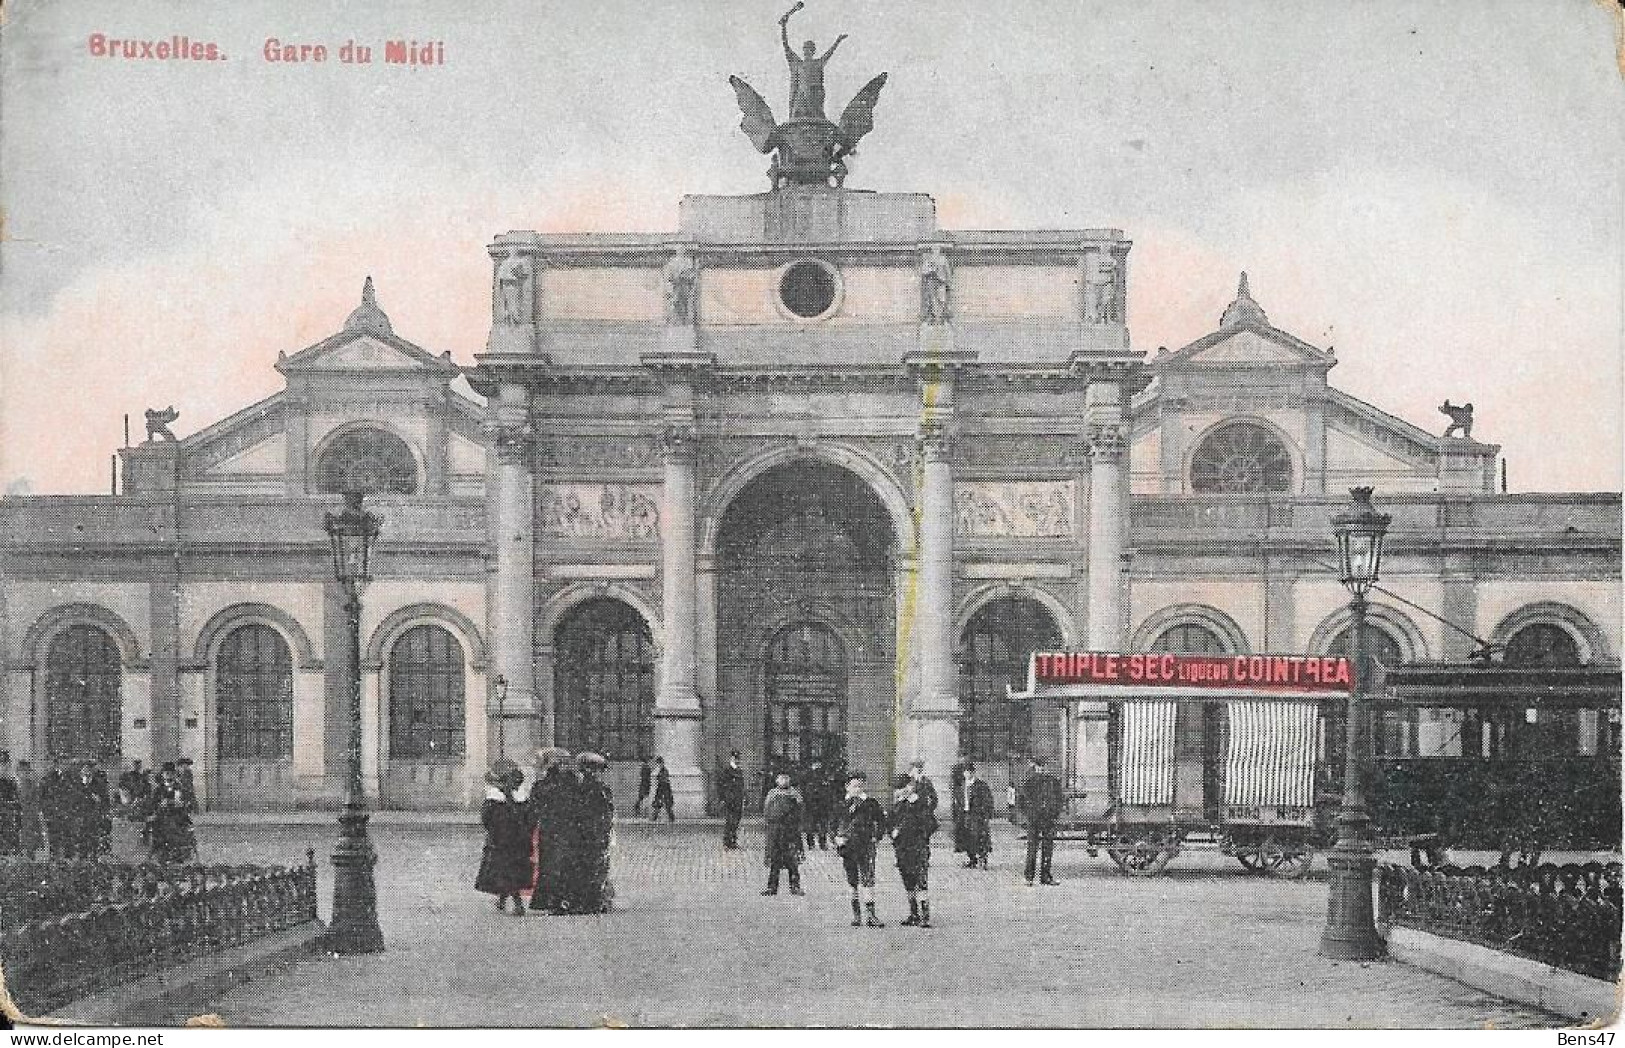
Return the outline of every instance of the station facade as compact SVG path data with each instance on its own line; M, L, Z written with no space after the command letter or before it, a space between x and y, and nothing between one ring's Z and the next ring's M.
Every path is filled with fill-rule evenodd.
M1212 333L1174 352L1136 352L1125 320L1131 242L1117 229L1014 231L943 230L930 197L789 184L755 196L684 198L676 232L568 235L509 232L491 242L492 322L485 352L464 366L398 336L372 285L334 336L276 360L285 390L175 442L160 437L122 450L118 494L0 500L0 711L14 760L193 761L210 808L331 806L345 783L350 674L361 673L364 785L379 805L408 808L476 806L490 761L552 744L609 755L617 798L631 800L639 755L663 755L684 814L708 807L715 769L737 748L751 774L819 758L881 774L922 755L936 776L967 755L999 786L1053 726L1007 698L1033 650L1341 653L1348 649L1347 595L1336 578L1331 520L1361 483L1394 518L1371 622L1384 664L1465 663L1482 640L1511 665L1618 665L1622 517L1618 493L1508 494L1496 491L1498 447L1466 436L1439 437L1330 386L1335 355L1274 327L1244 278ZM363 600L361 665L347 665L343 605L321 524L344 490L361 490L384 526ZM1103 775L1105 739L1077 738L1078 776ZM1390 745L1427 749L1440 726L1401 723Z

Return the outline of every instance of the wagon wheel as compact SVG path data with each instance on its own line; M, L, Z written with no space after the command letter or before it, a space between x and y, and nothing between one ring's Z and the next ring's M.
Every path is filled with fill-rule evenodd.
M1262 871L1274 876L1290 879L1300 879L1308 873L1313 863L1313 848L1306 843L1291 841L1282 841L1271 836L1263 842L1258 853Z
M1160 873L1175 854L1175 849L1164 847L1162 843L1149 837L1142 836L1134 840L1128 848L1108 849L1108 854L1121 871L1132 876L1148 876Z
M1239 848L1234 852L1234 856L1249 873L1263 873L1267 871L1261 848L1249 845Z

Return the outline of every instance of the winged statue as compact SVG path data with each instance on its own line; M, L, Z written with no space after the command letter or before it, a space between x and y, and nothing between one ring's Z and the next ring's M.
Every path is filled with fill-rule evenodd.
M781 40L790 72L790 117L783 125L777 122L767 101L749 84L737 75L729 78L742 114L741 128L759 153L777 152L769 176L775 189L785 182L820 185L842 185L848 171L844 159L855 154L858 142L874 128L873 112L889 74L881 73L870 80L844 108L838 123L831 123L824 115L824 66L845 38L844 34L821 56L812 40L806 41L799 55L789 46L787 27L789 18L805 5L799 1L780 20Z

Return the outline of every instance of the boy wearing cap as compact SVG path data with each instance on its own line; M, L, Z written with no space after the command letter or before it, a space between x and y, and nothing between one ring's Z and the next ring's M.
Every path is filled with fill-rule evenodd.
M847 880L851 890L852 927L863 926L866 917L868 927L885 927L876 914L874 896L877 841L886 834L885 814L879 802L867 795L866 776L863 772L856 772L847 777L843 804L837 816L835 831L836 849L842 860Z
M764 860L770 871L764 895L777 895L781 868L788 871L790 894L799 896L805 894L800 885L799 862L801 855L801 837L804 806L800 791L792 787L789 773L781 770L775 777L775 786L764 799L763 813L766 842Z
M740 751L732 750L728 764L719 773L718 786L718 795L724 818L723 844L725 849L734 850L738 848L738 831L742 818L745 795L745 776L740 764Z
M890 828L895 854L896 864L909 899L910 916L900 923L906 926L931 927L928 882L930 855L930 839L938 827L934 809L934 796L928 796L914 776L899 777L890 819Z

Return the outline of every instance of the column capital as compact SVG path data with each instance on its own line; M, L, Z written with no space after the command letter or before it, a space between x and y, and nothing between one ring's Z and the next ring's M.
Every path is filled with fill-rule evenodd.
M506 422L498 421L486 424L485 430L498 455L499 461L505 464L527 464L535 443L535 432L529 422Z
M1090 426L1088 434L1089 452L1092 462L1115 463L1121 460L1127 450L1127 441L1119 425L1100 424Z
M666 422L661 433L661 443L663 458L669 464L692 464L696 461L698 450L698 433L693 423L684 421Z
M929 418L922 421L916 441L926 462L949 462L951 457L953 442L952 428L948 420L937 418Z

